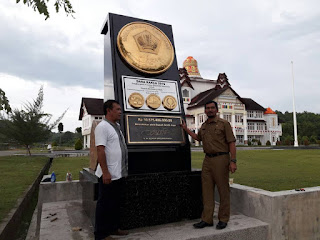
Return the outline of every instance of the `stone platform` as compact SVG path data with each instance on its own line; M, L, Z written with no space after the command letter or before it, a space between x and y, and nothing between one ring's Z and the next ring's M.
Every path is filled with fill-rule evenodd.
M189 220L166 224L149 227L139 228L130 230L130 235L123 237L119 237L119 239L126 240L179 240L196 239L207 240L211 239L220 240L254 240L252 239L266 240L268 232L268 224L256 219L250 218L240 214L236 214L231 216L229 224L227 228L222 230L216 230L215 227L209 227L202 229L196 229L191 225L200 219L193 220ZM58 239L79 240L87 240L94 239L93 228L89 219L82 208L82 203L79 199L74 201L64 201L48 203L43 203L42 210L39 240L54 240ZM217 223L218 219L215 219L215 223Z

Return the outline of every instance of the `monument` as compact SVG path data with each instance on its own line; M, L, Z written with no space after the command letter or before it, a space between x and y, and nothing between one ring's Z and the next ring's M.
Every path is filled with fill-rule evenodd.
M121 105L123 112L120 122L121 129L124 134L129 153L128 157L129 175L125 180L126 190L122 202L121 219L123 227L127 229L176 221L187 218L199 217L201 212L201 181L199 172L191 172L191 161L190 144L185 132L180 128L180 123L185 117L181 93L180 80L175 53L172 29L170 25L109 13L101 32L104 36L104 100L113 99L117 100ZM84 196L83 206L93 221L94 200L98 197L94 185L90 184L96 182L90 171L83 170L79 179L83 182Z
M120 123L121 129L125 135L129 153L129 174L191 170L190 147L187 137L179 125L184 116L183 102L180 93L180 82L178 68L175 54L172 30L170 25L123 16L109 13L101 33L105 35L104 40L104 100L115 99L119 101L124 113Z

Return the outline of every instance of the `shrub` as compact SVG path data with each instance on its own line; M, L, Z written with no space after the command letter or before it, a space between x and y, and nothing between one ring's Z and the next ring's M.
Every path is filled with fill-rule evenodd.
M293 143L293 137L290 135L289 135L285 138L284 143L285 141L285 145L292 145Z
M310 144L309 139L307 136L303 136L302 139L303 146L304 145L306 146Z
M268 140L266 143L267 146L270 146L271 144L272 143Z
M248 146L251 146L252 145L251 141L248 140Z
M82 142L80 138L78 138L75 143L75 150L80 150L84 147L83 146Z
M52 147L53 147L57 146L57 142L55 141L52 142Z
M282 145L281 141L277 140L276 143L277 146Z
M260 140L258 140L258 145L262 145Z
M313 135L310 137L310 143L315 144L317 143L317 137Z

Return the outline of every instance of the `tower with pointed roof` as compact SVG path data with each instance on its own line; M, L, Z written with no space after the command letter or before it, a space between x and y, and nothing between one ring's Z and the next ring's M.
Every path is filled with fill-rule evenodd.
M197 60L195 59L191 56L190 56L188 57L187 57L185 61L183 63L183 69L184 67L187 71L190 78L191 77L201 78L201 77L198 67Z

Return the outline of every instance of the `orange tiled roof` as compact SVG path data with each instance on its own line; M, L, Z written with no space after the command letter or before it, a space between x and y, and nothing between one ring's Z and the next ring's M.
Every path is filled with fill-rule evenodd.
M265 110L264 114L276 114L276 112L274 112L269 106L266 111Z

